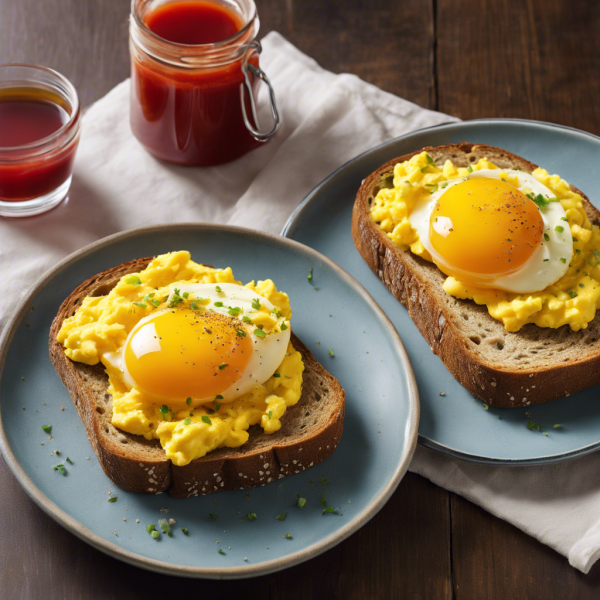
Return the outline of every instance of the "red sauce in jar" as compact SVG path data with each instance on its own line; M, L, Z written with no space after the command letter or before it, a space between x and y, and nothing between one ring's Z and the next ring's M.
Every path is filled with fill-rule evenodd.
M240 88L243 78L240 57L227 63L195 68L180 67L161 61L139 50L132 43L132 86L130 119L133 133L149 152L162 159L185 165L213 165L228 162L246 153L260 143L253 138L244 124L241 107ZM198 55L207 50L205 45L224 41L238 33L244 26L240 16L227 7L215 1L197 0L178 0L161 5L142 16L143 24L160 38L177 44L198 45ZM255 54L250 62L258 67L258 58ZM246 102L247 114L251 114L250 103Z
M24 149L22 159L19 150L22 146L40 141L57 132L69 121L70 115L64 106L64 100L46 89L29 88L0 88L0 149L8 151L12 155L10 160L0 159L0 201L17 202L41 197L59 188L72 174L76 143L36 156Z

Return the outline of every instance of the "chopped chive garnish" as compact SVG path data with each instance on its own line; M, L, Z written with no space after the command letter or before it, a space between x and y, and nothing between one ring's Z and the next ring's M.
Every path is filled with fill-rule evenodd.
M483 405L484 410L488 411L489 409L489 405L485 403Z
M256 337L264 338L266 337L266 333L260 329L255 329L254 331L254 335L258 336Z
M564 264L566 264L566 258L563 257L563 258L558 259Z
M580 288L584 288L585 287L583 283L580 283L579 286Z
M64 464L58 464L58 465L51 467L54 469L52 470L57 470L64 476L66 476L66 470L64 466Z
M50 434L52 430L52 425L42 425L41 427L44 432L48 434Z
M307 502L306 498L300 497L298 499L297 505L300 509L304 508Z
M239 337L246 337L246 331L243 329L239 328L237 329L236 330L236 335Z
M237 307L229 307L228 314L231 316L238 316L241 311L241 308Z
M110 498L109 497L108 502L113 503L117 501L117 496L114 496Z
M155 530L155 524L153 523L151 523L147 525L146 528L147 533L151 534L150 533Z
M139 307L143 308L147 308L147 304L140 302L134 302L133 304Z
M544 198L541 194L537 194L531 193L525 195L534 202L538 207L542 208L547 207L549 203L554 202L560 201L556 198Z
M578 242L579 241L578 238L574 237L572 237L572 241L574 242Z
M58 450L56 450L55 453L57 456L60 456L61 452Z
M222 400L223 398L223 396L219 394L220 395L218 395L214 398L217 400Z
M248 317L245 314L242 318L242 321L246 323L252 323L252 320Z
M565 217L561 217L561 221L562 220L566 222L569 220Z
M158 300L151 300L151 303L155 308L159 306L160 305L160 301ZM193 302L192 303L193 305Z
M293 539L293 537L288 533L287 533L282 536L286 539Z
M214 412L218 412L221 406L215 399L214 404ZM222 398L221 396L218 397Z
M285 322L281 324L281 327L280 327L282 331L284 331L288 328Z
M188 299L189 295L189 292L184 292L182 296L184 299Z
M281 376L280 373L275 373L274 372L273 377L278 378L282 377Z
M226 553L222 550L224 549L220 549L219 548L218 553L222 555L226 555Z
M186 417L184 420L184 424L186 425L190 425L191 423L192 422L190 417Z
M472 165L471 167L470 165L467 169L467 170L470 175L473 171Z
M226 363L221 363L218 368L220 369L218 370L223 370L229 365Z
M310 281L313 279L313 270L311 267L309 270L309 275L307 276L307 280Z
M426 158L428 163L430 164L434 164L434 162L432 158L429 154L426 153Z
M208 416L204 415L201 418L202 421L207 424L212 425L212 421L211 420Z
M544 233L544 239L545 241L549 241L549 239L550 239L548 234L546 233Z
M333 352L330 348L327 354L328 356L332 356L333 358L334 354Z
M529 421L527 424L527 427L531 430L537 429L539 431L541 427L534 422L533 421Z
M260 302L261 301L257 298L252 300L252 308L259 310L261 305Z
M160 534L158 531L154 530L151 533L152 538L155 539L159 538Z
M215 514L209 513L209 520L211 521L215 521L217 519L217 515Z
M425 186L428 190L430 194L431 194L435 193L438 189L438 185L437 183L435 184L427 185Z
M189 534L188 529L186 528L181 528L181 530L184 534L184 535L188 536Z
M429 165L426 166L420 169L420 170L423 174L429 167Z
M272 414L273 414L271 410L269 412L268 410L268 415L270 421L272 418Z
M324 513L333 513L335 510L335 508L333 507L326 507L323 512Z
M564 227L559 225L558 224L555 228L555 232L556 231L560 233L564 232Z
M125 279L125 282L132 285L141 285L141 281L139 277L135 275L131 275Z
M571 298L575 298L579 295L577 293L573 291L569 291L568 294L569 294Z
M186 399L186 403L188 406L191 405L192 400L191 397L189 397Z
M249 521L253 521L257 519L257 514L255 513L249 513L247 514L247 518Z
M167 421L166 415L168 414L169 410L169 408L165 405L161 405L159 409L159 410L163 417L163 420Z
M75 463L68 457L66 457L66 462L67 462L72 465Z
M555 429L560 428L563 426L560 424L555 424L553 427Z
M547 262L550 260L548 259L543 259L543 262Z
M215 288L216 292L220 293L222 292L222 288L221 290L220 286L217 285Z
M285 512L281 512L283 513L278 514L275 518L280 521L284 521L286 519L287 513Z
M224 303L220 301L216 301L218 302L214 302L214 305L217 307L223 307L224 305Z

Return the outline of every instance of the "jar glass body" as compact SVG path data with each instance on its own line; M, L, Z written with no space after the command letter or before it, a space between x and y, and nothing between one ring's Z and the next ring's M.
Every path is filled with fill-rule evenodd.
M250 97L241 93L244 77L243 66L249 64L258 67L258 52L260 48L254 40L260 27L253 0L230 0L226 7L235 13L244 26L233 37L217 43L190 45L170 42L153 33L144 23L144 16L163 3L158 0L133 0L130 33L131 74L130 121L133 133L149 152L161 159L184 165L213 165L228 162L246 153L261 143L249 131L244 121L242 102L246 105L246 114L251 115Z

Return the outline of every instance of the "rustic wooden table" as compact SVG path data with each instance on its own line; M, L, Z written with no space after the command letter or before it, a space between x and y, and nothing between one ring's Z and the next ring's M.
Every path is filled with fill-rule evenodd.
M600 564L586 576L570 567L566 559L503 521L418 476L408 474L383 510L359 532L319 557L286 571L250 580L220 582L181 579L147 572L109 558L64 530L28 499L4 464L0 460L0 502L2 517L0 544L0 597L8 599L133 599L194 595L228 597L351 599L423 598L428 599L591 599L600 597ZM387 91L426 107L468 119L483 117L520 117L570 125L600 136L600 3L574 0L485 0L343 0L257 0L264 35L274 28L328 70L353 73ZM128 76L128 0L0 0L0 62L33 62L62 71L75 85L86 107Z

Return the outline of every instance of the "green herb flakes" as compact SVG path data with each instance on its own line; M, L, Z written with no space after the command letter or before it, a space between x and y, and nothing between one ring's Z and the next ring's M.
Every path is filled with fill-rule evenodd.
M578 294L575 292L571 290L571 291L568 292L568 293L571 298L575 298L578 297Z
M212 521L216 521L217 517L217 515L215 514L209 513L209 520Z
M219 549L218 552L221 555L226 555L226 554L223 549Z
M228 314L235 317L238 316L241 311L241 308L237 307L229 307Z
M561 428L563 426L560 424L556 424L552 427L555 429Z
M280 326L281 331L285 331L288 327L285 322L281 324L281 328Z
M272 418L273 413L271 412L273 411L269 410L268 413L269 420L273 419Z
M158 531L155 530L151 532L151 535L153 539L158 539L160 535Z
M558 225L554 228L557 232L561 233L564 232L564 227L559 225Z
M218 368L220 369L218 370L223 370L229 365L226 363L221 363Z
M548 234L546 233L543 234L544 238L545 241L549 241L549 239L550 239Z
M246 516L247 520L252 521L256 520L257 518L257 514L255 513L248 513Z
M184 424L186 425L190 425L192 422L190 417L186 417L184 420Z
M434 164L434 161L431 156L427 153L426 154L426 158L428 163L432 165Z
M527 424L528 429L533 430L535 429L536 430L540 431L540 426L535 423L536 422L530 421Z
M51 434L52 430L52 425L42 425L41 428L45 433L50 434Z
M260 305L260 300L257 298L252 300L252 308L256 310L260 310L261 304Z
M202 422L203 422L209 425L212 425L212 421L211 420L208 416L204 415L201 418Z
M248 317L245 314L242 318L242 321L246 323L252 323L252 320Z
M161 405L159 409L159 412L162 414L163 420L167 421L167 415L170 411L167 405Z
M489 405L485 403L483 405L484 410L488 411L489 409Z
M327 356L329 356L333 357L334 355L333 351L330 348L327 354Z
M329 485L333 482L328 481L325 477L322 476L319 481L320 484L323 485Z
M110 497L108 500L109 503L113 503L116 502L118 497L116 496L112 496L114 497Z
M142 308L147 308L147 304L140 302L133 302L134 305L139 307Z
M53 470L57 470L62 474L60 475L66 476L67 473L63 463L57 465L52 467Z
M297 502L297 506L301 509L305 507L307 503L307 502L306 498L302 497L299 497Z
M278 378L282 377L281 376L280 373L275 373L274 372L273 377Z
M155 524L153 523L151 523L147 525L146 528L147 533L152 533L155 529Z
M217 285L215 288L215 289L217 293L221 293L222 292L222 288L221 290L220 286Z
M129 275L125 280L126 283L133 285L141 285L141 281L140 278L136 275Z
M275 517L275 518L280 521L284 521L286 519L287 513L288 512L283 512L279 514Z
M473 173L473 169L472 166L469 166L467 169L467 170L469 174Z
M541 194L537 194L531 193L525 195L534 202L538 207L543 208L547 206L552 202L559 202L558 198L544 198Z
M283 535L283 538L291 540L292 539L294 538L288 533L287 533Z
M66 457L66 462L67 462L72 465L75 463L68 457Z
M216 301L218 302L214 302L214 306L219 307L219 308L224 306L224 303L220 301Z
M193 398L189 397L186 399L186 403L189 407L191 405L192 399Z
M181 530L184 534L184 535L188 536L189 534L189 532L187 528L181 528Z
M241 328L237 328L239 329L236 329L236 335L239 337L246 337L246 335L247 335L245 330Z
M189 295L189 292L184 292L182 296L184 299L188 299Z
M255 329L254 331L254 335L260 338L266 338L266 333L260 329Z
M563 264L566 264L566 258L563 257L559 259Z

